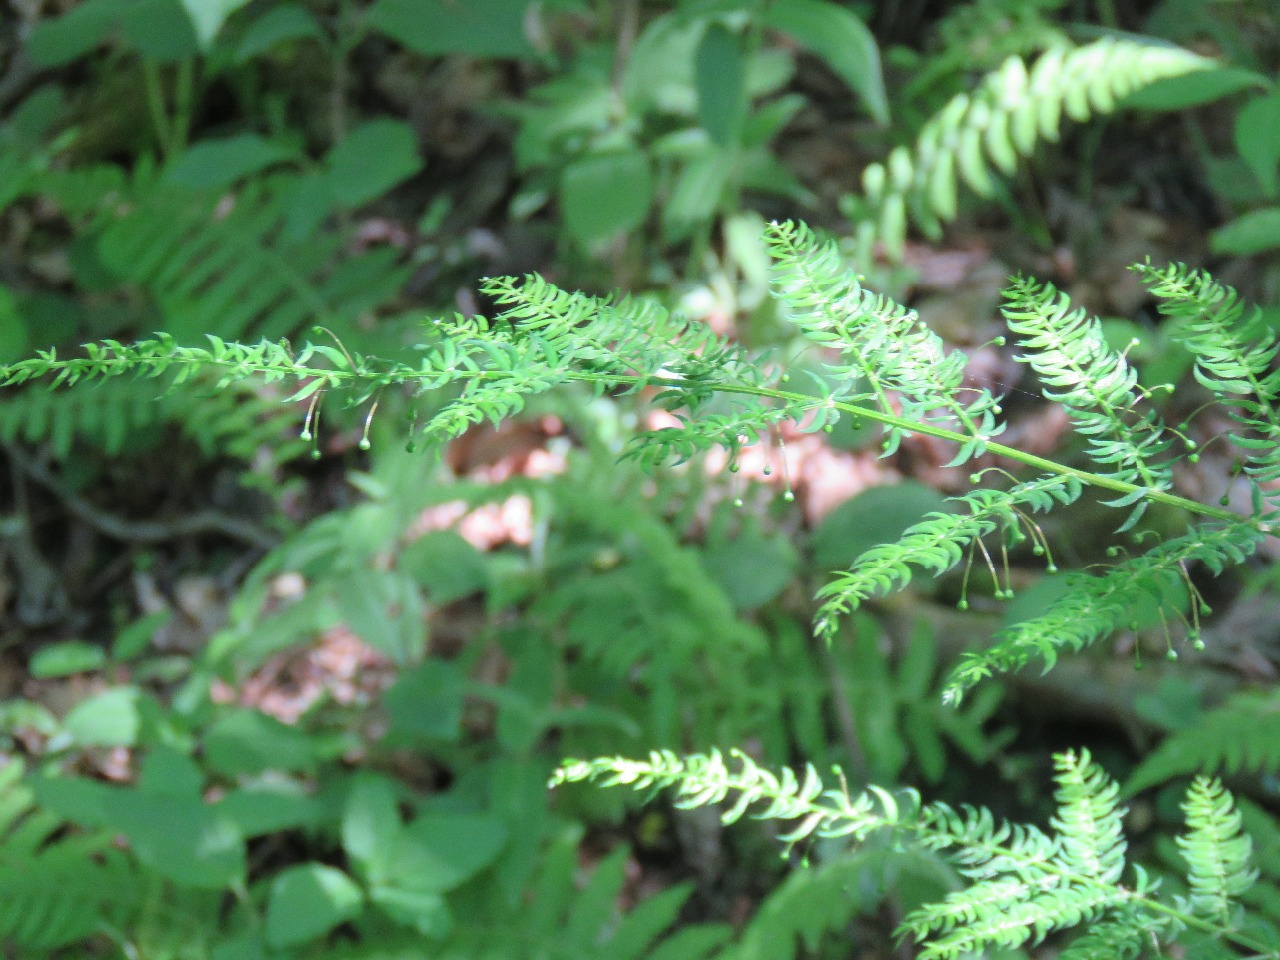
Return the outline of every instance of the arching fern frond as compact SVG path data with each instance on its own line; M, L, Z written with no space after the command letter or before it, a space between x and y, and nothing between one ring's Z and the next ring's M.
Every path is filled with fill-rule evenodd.
M857 259L865 264L877 239L892 259L901 258L909 217L933 238L956 214L960 180L984 198L995 193L996 176L1014 174L1020 159L1033 155L1042 140L1057 141L1064 116L1079 123L1115 110L1121 98L1156 81L1210 68L1211 60L1181 49L1127 39L1105 38L1078 48L1053 47L1041 55L1030 68L1020 57L1010 57L971 94L958 94L923 127L913 148L897 147L884 164L872 164L863 171L863 195L850 203L855 222Z
M1274 691L1237 693L1221 707L1207 711L1192 724L1169 735L1133 772L1125 785L1125 793L1133 794L1176 777L1202 772L1210 774L1220 772L1233 775L1241 773L1267 774L1280 771L1280 698Z
M1171 464L1161 460L1172 445L1159 416L1153 409L1140 413L1144 398L1137 386L1137 373L1120 354L1108 347L1098 320L1077 309L1051 285L1016 278L1005 291L1007 301L1001 312L1028 353L1016 358L1033 366L1043 383L1046 398L1064 405L1077 431L1088 438L1091 459L1112 467L1115 478L1151 490L1167 490L1172 484ZM1139 498L1121 532L1134 525L1150 502ZM1113 502L1114 506L1127 506L1125 497Z
M1177 263L1158 269L1149 262L1132 267L1161 301L1159 310L1179 325L1175 337L1195 356L1194 377L1222 403L1244 431L1227 434L1227 439L1244 453L1246 473L1259 484L1280 479L1280 371L1273 366L1280 349L1280 338L1260 320L1260 310L1242 303L1234 289L1214 281L1209 275ZM1280 496L1273 490L1269 498Z
M800 778L787 769L774 775L740 753L680 756L664 751L641 761L610 758L564 762L551 784L593 780L605 786L624 785L640 790L673 788L677 807L723 805L721 819L729 825L745 815L795 824L780 838L791 845L813 836L844 837L857 844L881 834L898 845L916 844L945 855L971 884L908 914L897 931L920 942L919 956L931 960L955 960L998 947L1017 948L1035 945L1051 935L1090 925L1072 956L1092 959L1110 944L1119 956L1133 956L1137 940L1161 939L1188 927L1266 956L1271 952L1230 916L1236 898L1253 881L1245 863L1248 851L1230 795L1209 784L1194 789L1186 804L1192 901L1166 900L1142 868L1128 863L1117 787L1083 750L1056 756L1057 806L1052 835L1034 826L999 821L984 809L955 809L941 803L923 804L912 790L895 794L873 786L855 797L844 785L828 790L811 767ZM1225 905L1226 911L1207 916L1209 906Z
M963 561L967 547L999 529L1010 542L1024 536L1020 530L1024 512L1046 512L1056 504L1070 504L1079 497L1083 487L1072 477L1046 476L1003 490L982 489L952 500L968 508L968 512L934 512L905 530L896 542L872 548L861 555L847 571L836 571L816 595L822 602L815 618L817 633L831 640L838 620L875 595L891 593L908 585L913 575L913 567L939 576Z
M213 380L207 378L204 390L197 381L190 390L172 391L159 396L157 386L149 382L117 379L104 383L83 382L58 393L32 389L0 399L0 442L46 443L57 458L67 460L77 441L94 445L110 456L118 454L141 434L171 423L210 456L229 456L248 463L265 451L276 464L300 454L306 447L296 439L298 413L258 385L241 382L215 389Z
M765 238L776 265L771 285L775 296L790 308L790 319L813 342L840 352L843 362L825 365L833 383L842 385L835 398L855 404L870 403L886 414L897 414L911 422L951 425L970 438L951 462L955 466L981 454L1004 426L994 420L1000 407L988 390L963 387L967 357L959 350L947 352L941 338L922 323L917 313L863 288L842 259L834 243L821 243L805 225L789 222L771 224ZM885 433L884 453L895 451L906 431L891 426Z
M1262 536L1251 521L1242 520L1234 524L1202 527L1160 544L1144 554L1121 561L1101 575L1076 574L1069 579L1070 589L1041 615L997 633L988 649L964 654L953 672L944 696L951 702L958 702L966 690L997 673L1021 669L1033 659L1041 659L1049 671L1063 650L1077 651L1106 636L1127 621L1132 603L1145 591L1173 584L1182 578L1186 564L1200 562L1216 575L1227 567L1243 562L1256 548ZM1201 602L1194 596L1191 603Z
M298 203L296 180L286 176L253 182L235 197L191 192L147 182L134 184L129 203L100 209L95 241L100 259L114 277L145 292L159 310L166 330L185 343L209 333L230 339L287 336L320 324L345 334L365 312L394 298L411 269L400 264L398 250L386 247L356 254L342 250L346 239L341 231L298 230L291 220Z

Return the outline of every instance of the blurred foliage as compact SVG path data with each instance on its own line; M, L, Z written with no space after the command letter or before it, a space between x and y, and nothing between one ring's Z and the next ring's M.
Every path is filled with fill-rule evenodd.
M742 744L763 764L799 759L966 798L975 778L1006 786L1015 730L999 686L945 709L937 696L952 657L926 626L890 643L883 621L857 614L841 644L816 643L807 629L812 574L893 538L939 497L916 483L884 487L849 502L809 532L756 486L705 477L697 468L646 474L618 456L640 420L636 399L579 391L530 403L538 451L564 460L543 476L504 463L530 446L502 431L483 433L499 453L469 465L462 443L436 462L403 451L399 425L414 404L389 392L314 424L319 393L286 403L269 385L158 382L8 392L0 399L0 430L13 470L1 531L20 596L6 616L29 676L0 704L0 950L26 957L252 960L314 957L847 957L851 945L887 942L891 920L961 882L955 869L930 852L815 844L813 870L784 872L762 835L723 835L714 820L663 810L643 815L616 795L569 787L552 801L544 788L563 755L709 749ZM885 184L856 196L848 176L838 192L857 241L845 250L865 272L902 250L911 221L937 229L992 198L1015 214L1031 164L1057 136L1063 98L1083 98L1078 75L1030 92L1004 78L1119 44L1138 57L1208 35L1218 60L1181 54L1185 75L1117 100L1135 81L1109 56L1091 99L1066 101L1073 120L1130 107L1180 111L1207 102L1230 104L1233 136L1191 140L1226 214L1214 250L1269 255L1278 248L1275 26L1264 4L1164 0L1142 25L1147 38L1100 39L1064 3L958 3L936 24L919 24L920 48L884 45L874 32L877 5L832 0L85 0L14 6L0 35L0 364L88 339L321 338L336 352L398 356L420 339L422 309L466 311L479 273L580 270L595 285L656 284L658 296L714 320L727 313L746 340L790 349L767 297L762 222L782 213L807 212L839 230L833 193L809 179L787 139L806 124L849 121ZM97 546L107 576L65 570L67 592L107 612L52 621L20 616L63 528L31 507L36 488L124 550ZM142 530L110 514L113 493L150 517L206 497L260 530L257 537L225 537L226 525L141 539ZM1208 740L1270 703L1242 700L1211 716L1194 745L1205 764L1274 775L1273 757ZM171 596L145 603L155 562L209 567L231 593L215 610ZM991 124L999 105L1033 112L1031 133L1011 141ZM1131 783L1153 785L1191 770L1156 752ZM325 511L304 502L336 466L343 488ZM151 552L167 535L193 542L178 559ZM193 482L230 471L232 493Z

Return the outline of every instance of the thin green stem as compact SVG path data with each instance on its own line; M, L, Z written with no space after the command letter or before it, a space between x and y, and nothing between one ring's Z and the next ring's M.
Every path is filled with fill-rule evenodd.
M171 127L170 151L175 153L185 148L189 137L193 114L193 109L196 63L194 59L189 58L180 62L176 70L175 87L175 104Z
M1148 501L1182 509L1193 514L1234 524L1246 519L1231 511L1149 487L1142 487L1105 475L1094 473L975 436L923 422L913 421L879 409L762 386L696 381L697 389L776 400L798 409L833 408L854 418L865 418L910 434L918 434L962 445L980 439L980 450L1056 475L1074 478L1083 484L1125 495L1139 494ZM368 357L346 370L294 365L285 371L270 363L177 354L164 359L167 365L195 365L229 368L241 375L284 373L300 380L321 377L333 388L341 384L363 384L375 388L422 379L425 374L404 363L376 369ZM690 381L679 378L571 371L564 375L566 381L586 383L609 389L646 386L677 391L691 387ZM509 372L478 369L453 371L457 380L470 379L509 378ZM93 361L69 360L57 361L46 372L77 370L82 374L95 366ZM1259 532L1270 536L1275 533L1271 525L1257 518L1253 522ZM118 357L105 362L126 367L136 364L136 358ZM0 367L0 385L10 380L10 368ZM104 361L95 362L100 370Z
M146 99L155 138L162 158L168 158L172 151L170 124L161 81L159 64L150 59L143 59L142 66Z

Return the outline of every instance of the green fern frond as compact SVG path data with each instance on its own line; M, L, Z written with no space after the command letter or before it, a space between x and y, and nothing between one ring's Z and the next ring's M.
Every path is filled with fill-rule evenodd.
M1182 804L1188 831L1177 839L1178 846L1189 867L1187 876L1191 894L1180 907L1193 915L1224 924L1230 923L1237 898L1250 889L1257 877L1257 871L1250 868L1252 845L1250 838L1243 833L1241 812L1236 809L1232 795L1224 789L1220 781L1199 775L1193 782Z
M920 941L919 957L956 960L997 947L1022 948L1088 923L1093 929L1074 946L1074 956L1090 959L1112 944L1118 956L1134 956L1138 940L1155 939L1189 928L1266 956L1266 945L1221 912L1206 916L1204 906L1231 902L1253 879L1246 866L1248 848L1229 797L1207 784L1192 793L1187 802L1192 890L1207 899L1192 906L1160 899L1158 885L1138 866L1130 884L1120 882L1128 866L1117 787L1084 751L1056 756L1058 810L1052 835L1030 825L998 821L987 809L954 809L943 803L922 804L913 790L894 794L872 785L855 797L845 787L826 789L812 766L800 778L789 770L772 774L741 753L680 756L658 751L642 762L616 758L564 761L551 785L588 780L642 790L673 788L677 807L723 805L721 818L727 825L746 815L796 824L780 838L790 845L812 836L847 837L856 844L882 832L895 845L914 843L945 855L971 883L940 901L917 908L904 919L897 934Z
M941 338L926 327L916 313L862 287L848 269L834 243L822 244L803 223L786 222L770 224L765 239L776 265L771 287L775 296L790 308L790 318L812 342L840 351L844 364L825 364L832 382L844 385L834 398L854 404L871 403L882 412L920 423L951 425L970 438L951 462L955 466L981 454L1004 426L994 421L1000 407L988 390L963 387L967 356L959 350L947 352ZM886 432L883 446L886 455L895 451L906 431L891 426Z
M873 596L891 593L906 586L912 578L912 566L940 576L963 561L967 547L1001 527L1011 539L1018 535L1021 519L1019 511L1046 512L1056 503L1069 504L1078 499L1083 487L1072 477L1045 476L1001 491L982 489L951 500L968 507L969 513L930 512L922 521L907 528L895 543L875 547L862 554L847 571L836 572L816 595L822 602L815 617L816 631L831 640L839 620Z
M202 390L197 378L191 390L171 391L159 396L156 386L150 382L117 379L104 383L84 383L56 392L29 390L0 400L0 442L45 444L60 461L69 458L77 441L94 445L110 456L116 455L139 436L171 422L210 456L229 456L248 463L267 453L274 464L301 454L306 447L296 440L298 413L260 387L247 383L229 384L218 390L208 378Z
M1077 651L1107 636L1127 621L1133 600L1145 589L1181 581L1186 564L1201 562L1215 575L1227 567L1245 561L1264 537L1249 520L1221 526L1205 526L1152 548L1149 552L1121 561L1101 575L1076 574L1069 578L1070 589L1042 615L999 632L988 649L964 654L953 672L944 696L950 702L958 702L966 690L997 673L1018 670L1036 658L1044 661L1046 671L1052 668L1063 650Z
M692 892L692 884L673 885L623 911L619 903L626 878L629 851L621 846L602 860L584 877L578 858L578 839L571 835L558 839L547 852L540 869L531 880L526 896L498 923L480 922L485 912L477 907L474 923L459 923L454 935L434 951L441 957L544 958L548 960L592 960L603 956L627 960L702 960L727 941L732 931L724 924L690 924L677 927L679 912ZM420 941L415 956L422 956Z
M23 771L21 763L11 760L0 769L0 941L28 951L56 949L77 942L116 923L135 909L141 897L141 882L122 853L114 845L114 836L104 831L66 834L66 824L56 817L35 807L31 791L21 781Z
M901 259L909 217L933 238L940 233L941 224L956 217L959 180L984 197L994 194L997 176L1014 174L1020 159L1031 156L1042 140L1057 141L1064 116L1078 123L1115 110L1121 98L1158 80L1210 68L1212 61L1181 49L1124 39L1105 38L1078 48L1053 47L1039 57L1030 69L1020 57L1010 57L971 94L959 94L924 126L913 148L898 147L884 164L872 164L863 172L863 195L854 202L858 258L866 263L878 238L892 259Z
M394 298L411 270L400 264L398 250L382 248L354 255L342 251L346 238L341 231L299 231L291 219L297 207L296 179L285 176L251 183L231 202L224 196L191 193L147 182L134 184L123 216L115 206L100 212L96 244L102 264L119 280L144 290L159 310L166 330L183 342L211 333L227 338L286 336L318 324L344 333L363 315Z
M1280 772L1280 697L1269 692L1240 692L1222 706L1207 712L1193 724L1168 736L1134 771L1125 785L1125 793L1133 794L1176 777L1202 772L1210 774L1221 772L1233 775L1245 772L1258 774Z
M1135 413L1142 405L1143 395L1137 385L1137 371L1107 345L1098 319L1088 317L1083 309L1072 310L1070 300L1051 285L1016 278L1004 292L1008 303L1001 309L1012 331L1020 336L1021 345L1029 352L1016 358L1033 366L1043 383L1046 398L1064 405L1077 431L1088 438L1091 459L1112 467L1115 478L1151 490L1168 490L1172 483L1171 464L1159 460L1172 445L1156 412ZM1141 498L1121 531L1132 526L1150 503ZM1126 505L1122 497L1112 505Z
M1073 872L1093 877L1105 883L1117 883L1124 869L1126 846L1123 834L1122 819L1126 811L1116 805L1120 787L1098 767L1089 763L1087 752L1081 758L1069 753L1055 758L1059 788L1056 797L1059 805L1058 812L1051 822L1061 837L1059 852L1062 862Z
M1149 941L1150 935L1143 927L1140 916L1135 913L1126 913L1122 910L1117 912L1126 918L1091 925L1087 932L1073 940L1068 946L1056 955L1057 960L1136 960L1142 953L1144 945Z
M1244 432L1227 434L1227 439L1244 453L1246 473L1257 483L1280 480L1280 371L1273 368L1280 349L1280 338L1260 320L1260 309L1243 304L1234 289L1217 283L1207 274L1176 263L1157 269L1148 262L1133 267L1160 300L1159 310L1178 324L1176 337L1195 356L1194 377L1223 404Z

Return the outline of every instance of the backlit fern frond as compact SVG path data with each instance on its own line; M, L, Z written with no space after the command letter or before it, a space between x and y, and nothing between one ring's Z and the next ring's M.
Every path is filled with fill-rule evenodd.
M1126 793L1132 794L1176 777L1202 772L1210 774L1220 772L1233 775L1245 772L1257 774L1273 774L1280 770L1280 698L1272 691L1238 693L1222 706L1208 711L1190 725L1169 735L1134 771L1125 785Z
M791 309L790 318L811 341L840 352L842 362L826 364L832 382L843 385L834 398L857 404L869 403L887 414L896 414L913 422L948 425L969 437L951 463L955 466L983 453L988 442L1004 428L994 420L1000 409L988 390L962 387L967 358L961 350L947 352L941 338L922 323L916 313L862 287L843 261L835 243L822 244L805 225L788 222L771 224L765 238L776 264L772 284L773 294ZM885 432L884 453L896 450L906 430L890 426Z
M952 500L968 508L968 512L933 512L903 532L896 542L872 548L861 555L847 571L836 571L816 595L822 602L815 620L819 634L831 639L838 620L875 595L891 593L908 585L914 567L939 576L962 562L970 545L1001 528L1007 541L1026 539L1021 530L1027 512L1046 512L1056 504L1072 504L1079 496L1083 487L1072 477L1046 476L1003 490L981 489Z
M1227 435L1227 439L1244 452L1246 473L1258 483L1280 480L1280 371L1273 366L1280 349L1280 338L1260 320L1260 309L1243 304L1234 289L1217 283L1207 274L1176 263L1159 269L1149 262L1132 267L1161 301L1159 311L1180 324L1175 335L1195 357L1193 372L1197 380L1217 398L1245 430Z
M866 263L878 238L891 258L901 258L909 217L933 238L940 233L941 224L955 218L960 180L983 197L994 194L997 175L1013 175L1021 158L1032 156L1042 140L1057 141L1064 116L1079 123L1115 110L1121 98L1158 80L1209 68L1213 61L1181 49L1119 38L1105 38L1078 48L1051 47L1029 68L1020 57L1010 57L971 94L959 94L924 126L913 148L897 147L884 164L872 164L863 171L863 196L853 201L858 259Z
M1180 906L1192 915L1223 924L1229 923L1238 898L1252 886L1258 873L1250 867L1252 844L1250 838L1243 833L1241 813L1235 807L1233 797L1218 780L1199 775L1193 782L1183 803L1187 832L1177 838L1178 846L1189 867L1187 877L1191 895Z
M1158 545L1146 553L1123 560L1099 576L1080 574L1069 577L1070 589L1041 615L997 633L988 649L964 654L952 674L944 697L957 703L965 691L993 674L1020 669L1034 659L1041 659L1049 671L1063 650L1077 651L1113 632L1129 619L1129 610L1143 591L1175 584L1184 578L1186 565L1199 561L1216 575L1229 566L1243 562L1255 550L1262 537L1252 522L1244 520L1234 524L1202 527ZM1191 603L1199 605L1201 600L1193 595ZM1192 626L1193 642L1200 642Z
M1056 756L1057 809L1052 835L1034 826L1000 821L984 809L955 809L943 803L922 804L913 791L893 794L875 786L854 797L845 786L827 790L812 767L800 778L788 770L774 775L740 753L679 756L662 751L642 761L609 758L564 762L551 784L591 780L605 786L626 785L638 790L673 788L677 807L722 806L721 820L731 824L745 815L795 824L781 839L792 844L812 836L847 837L856 844L883 832L895 845L916 844L945 855L971 884L908 913L897 933L920 942L920 958L954 960L1002 947L1013 949L1036 945L1050 935L1090 925L1072 956L1093 958L1111 944L1118 956L1133 956L1136 941L1162 938L1188 926L1263 954L1269 953L1225 914L1206 916L1199 903L1167 902L1139 866L1132 869L1132 882L1122 882L1129 869L1117 788L1085 751ZM1187 802L1192 890L1230 906L1251 877L1243 863L1248 851L1228 795L1205 786L1194 789Z
M1051 285L1018 278L1005 291L1007 302L1002 311L1027 353L1016 358L1031 365L1040 377L1046 398L1064 405L1077 431L1088 439L1091 459L1113 468L1113 477L1148 490L1167 490L1172 484L1171 465L1160 460L1172 445L1158 414L1151 410L1136 414L1144 398L1137 385L1137 371L1106 344L1100 322L1081 309L1073 310L1069 299ZM1150 501L1138 499L1121 532L1136 523ZM1112 505L1127 506L1131 498L1119 498Z

